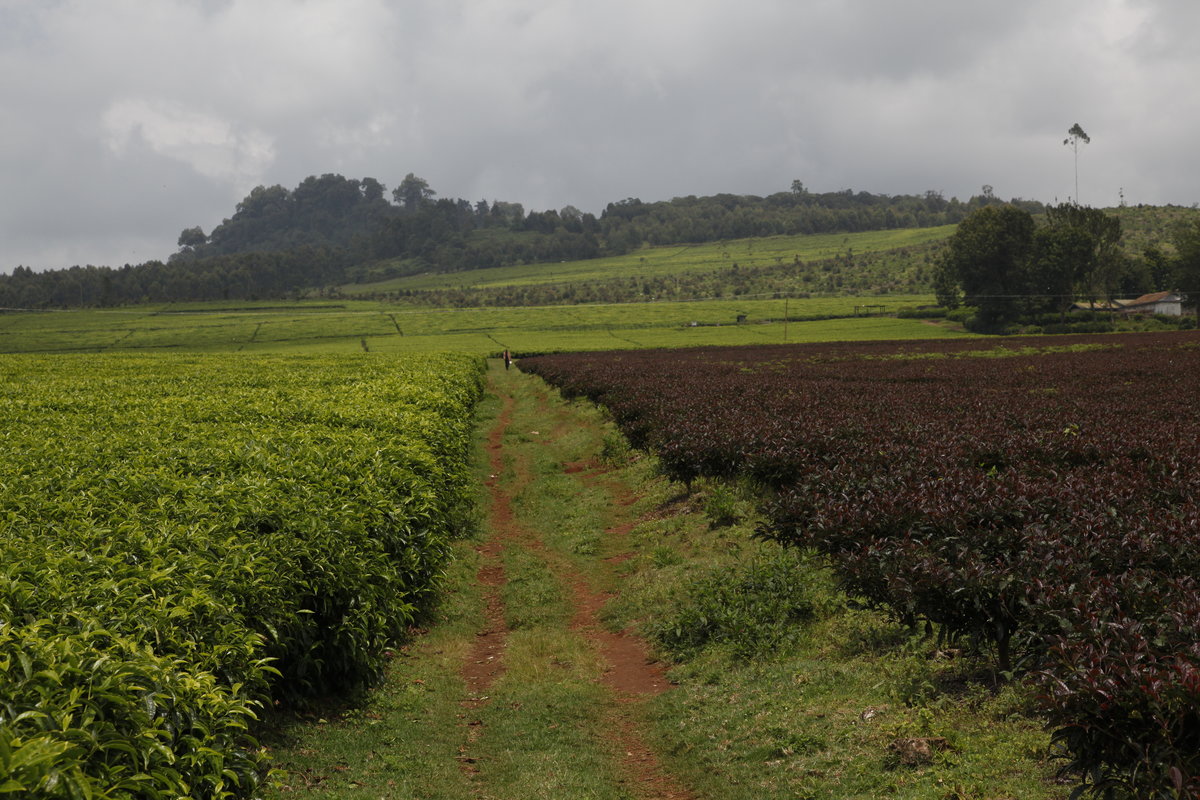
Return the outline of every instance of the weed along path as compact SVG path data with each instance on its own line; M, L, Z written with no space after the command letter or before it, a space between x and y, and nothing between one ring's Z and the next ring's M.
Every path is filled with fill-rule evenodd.
M543 383L515 371L492 370L489 388L503 405L487 436L487 537L476 549L480 562L475 580L483 611L481 625L461 671L465 690L459 763L480 797L578 797L686 800L694 797L665 769L643 733L642 702L669 689L663 667L651 660L646 644L630 633L606 629L599 616L616 578L612 566L620 560L605 556L632 527L632 490L605 479L601 467L578 468L600 448L601 429L577 409L551 402Z

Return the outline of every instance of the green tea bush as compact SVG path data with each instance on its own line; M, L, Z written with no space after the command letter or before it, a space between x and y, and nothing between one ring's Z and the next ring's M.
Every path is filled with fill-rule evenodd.
M266 766L247 730L258 707L359 690L377 678L389 648L436 593L451 541L467 520L472 498L468 459L475 402L482 392L482 363L465 355L386 358L90 356L0 360L0 569L0 792L56 797L253 797Z
M0 792L6 796L74 799L91 797L214 798L253 796L267 771L265 757L247 731L255 714L240 687L223 685L209 672L196 671L180 660L155 656L149 647L75 619L60 627L41 622L19 628L0 624L0 670L5 675L0 700Z

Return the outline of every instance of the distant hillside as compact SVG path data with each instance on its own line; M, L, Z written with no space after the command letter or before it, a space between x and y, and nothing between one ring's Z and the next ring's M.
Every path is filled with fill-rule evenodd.
M0 306L14 308L109 306L143 302L264 299L289 297L351 282L369 282L428 272L442 273L621 256L645 245L692 244L751 237L866 231L954 224L976 206L999 201L988 194L962 202L931 191L919 196L892 196L850 191L813 193L794 181L791 190L763 197L724 194L648 203L632 198L609 204L599 217L573 208L526 212L520 203L494 200L439 199L425 181L409 173L387 199L385 185L372 178L354 179L330 174L307 178L294 189L258 186L209 234L198 226L181 231L178 251L167 259L116 268L89 266L37 273L20 266L9 276L0 276Z
M322 292L320 296L365 298L449 307L535 305L684 300L730 297L789 297L932 292L934 262L955 225L894 229L870 232L760 237L691 244L645 245L626 254L553 264L528 264L451 273L430 272L379 281L360 281ZM1171 278L1171 233L1179 223L1200 218L1200 211L1185 208L1140 206L1104 210L1122 220L1126 261L1120 289L1123 296L1136 296L1162 287Z
M36 273L22 266L0 280L0 308L40 308L215 300L251 300L291 297L426 273L441 274L519 266L550 270L560 263L625 256L647 246L718 243L751 238L919 229L953 224L980 206L1002 202L988 191L965 202L936 193L892 196L850 191L814 193L794 181L791 190L763 197L726 194L649 203L633 198L609 204L599 217L573 208L526 212L519 202L438 198L425 181L409 173L388 198L385 186L373 178L354 179L330 174L307 178L294 189L258 186L211 233L194 226L179 234L179 250L169 258L116 268L90 266ZM822 260L822 266L790 271L786 263L750 266L733 258L704 276L657 283L628 275L563 292L544 286L554 281L527 281L524 288L497 289L474 300L505 303L570 302L602 298L641 299L651 296L707 296L796 290L818 292L928 290L927 250L901 253L897 262L849 248ZM445 286L416 298L428 302L474 302ZM1149 214L1130 219L1146 226L1145 242L1161 241L1162 234ZM1012 200L1033 213L1042 209L1036 201Z
M1194 207L1138 205L1104 209L1106 213L1116 217L1122 222L1123 246L1127 254L1133 257L1143 256L1148 248L1160 248L1170 255L1175 251L1171 241L1172 233L1178 225L1200 220L1200 210Z

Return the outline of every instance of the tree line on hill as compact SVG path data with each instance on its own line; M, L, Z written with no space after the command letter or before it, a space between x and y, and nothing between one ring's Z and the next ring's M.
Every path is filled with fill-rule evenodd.
M763 197L727 194L648 203L634 197L609 204L598 217L569 205L560 210L528 211L516 202L438 198L426 181L409 173L388 196L385 186L375 178L350 179L334 174L308 177L292 190L280 186L256 187L237 205L234 213L206 234L201 227L186 228L178 238L179 250L167 259L117 267L87 265L41 272L19 265L10 276L0 275L0 308L34 308L117 305L141 302L268 299L295 296L308 290L432 271L446 272L527 263L550 263L626 253L644 244L696 243L743 237L809 233L849 232L958 223L975 209L1000 203L988 187L965 203L932 190L922 195L877 195L862 191L811 192L796 180L790 190ZM1014 204L1033 212L1042 210L1039 202L1014 200Z

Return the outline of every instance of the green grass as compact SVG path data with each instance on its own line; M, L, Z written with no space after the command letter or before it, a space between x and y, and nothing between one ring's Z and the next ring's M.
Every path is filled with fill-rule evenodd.
M934 645L874 612L858 609L837 591L822 564L753 537L753 515L742 516L731 526L713 526L710 497L725 490L711 483L687 498L653 478L653 460L643 460L623 469L627 479L650 489L650 498L675 514L650 513L628 541L636 555L624 564L623 589L605 613L615 627L637 622L677 664L671 675L679 687L654 701L649 709L658 744L671 765L701 796L734 800L782 798L1065 798L1070 791L1052 780L1056 765L1047 758L1048 737L1019 686L993 687L968 656L936 657ZM949 747L922 766L901 766L889 747L896 739L913 737L945 739ZM780 607L779 587L796 583L791 609ZM790 611L797 612L791 625L779 618Z
M306 302L238 307L222 304L47 312L0 313L0 352L186 351L191 352L410 352L459 351L482 354L497 353L507 347L518 353L785 342L783 322L785 311L792 321L787 325L786 342L845 340L935 338L965 335L958 331L913 320L878 317L852 318L857 306L881 305L886 312L933 302L927 295L888 295L879 297L827 297L803 299L735 299L689 302L632 303L603 305L448 309L416 308L364 301L335 304ZM745 315L746 324L735 325L738 315Z
M424 273L372 283L348 284L339 288L346 296L399 291L456 288L486 288L595 281L632 277L645 278L726 268L736 263L741 267L773 266L799 259L806 262L826 259L852 251L856 254L880 252L945 240L953 233L955 225L927 228L740 239L709 243L642 247L626 255L549 264L528 264L450 273Z
M767 659L744 665L731 664L719 654L702 657L677 673L681 690L665 695L656 708L660 735L676 754L674 762L703 794L725 800L759 800L763 798L997 798L1064 798L1068 790L1051 782L1052 769L1044 757L1046 737L1037 722L1020 715L1021 698L1008 690L997 696L978 689L938 705L907 706L890 687L895 675L920 655L827 658L812 650L785 658ZM949 746L924 765L902 766L888 748L894 740L912 737L944 739Z

